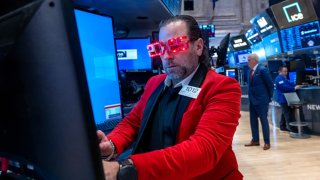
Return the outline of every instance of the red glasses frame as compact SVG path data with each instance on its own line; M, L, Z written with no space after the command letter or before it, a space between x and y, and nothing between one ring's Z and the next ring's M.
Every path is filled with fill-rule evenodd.
M184 51L188 49L189 47L189 40L187 36L182 36L170 39L165 43L161 41L150 44L147 47L150 58L151 57L159 56L164 55L165 51L167 51L167 53L175 53Z

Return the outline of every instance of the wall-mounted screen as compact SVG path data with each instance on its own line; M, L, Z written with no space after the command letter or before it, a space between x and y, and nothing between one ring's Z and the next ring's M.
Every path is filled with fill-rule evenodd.
M318 19L313 4L312 0L287 0L271 7L276 19L278 25L280 29L282 29L294 26L312 21L314 21Z
M248 30L245 35L247 39L250 43L251 44L253 44L261 42L262 39L257 29L256 28L252 28Z
M312 22L300 25L285 29L281 30L281 38L283 50L285 52L289 52L301 49L307 48L311 48L320 45L320 30L319 21L315 21L313 22Z
M230 38L230 42L232 46L232 48L236 51L238 51L248 49L250 48L250 45L245 36L246 35L237 35L239 36L235 36Z
M274 56L282 53L281 44L280 46L280 41L279 37L278 32L274 32L268 36L264 37L262 42L264 47L266 57Z
M113 32L113 27L112 18L79 10L75 10L75 14L79 35L82 52L90 96L94 117L96 124L102 123L106 120L108 120L122 117L120 93L118 77L118 71L115 50L115 46Z
M152 61L148 53L147 47L150 43L150 38L129 38L127 39L116 39L116 45L118 61L119 69L120 70L136 71L141 70L151 70L152 68Z
M251 49L246 49L248 50L243 50L234 52L233 55L235 59L236 63L236 64L241 65L241 64L243 65L247 64L248 60L248 56L252 53Z
M263 11L263 12L256 16L250 21L253 26L257 29L261 36L262 37L268 36L268 35L272 34L272 33L277 31L276 25L275 24L272 20L272 19L267 12L268 11Z

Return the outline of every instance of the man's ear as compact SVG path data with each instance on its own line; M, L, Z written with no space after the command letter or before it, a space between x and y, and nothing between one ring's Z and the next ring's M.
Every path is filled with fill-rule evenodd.
M203 51L204 45L204 40L201 38L199 38L199 39L195 41L195 49L198 56L201 56Z

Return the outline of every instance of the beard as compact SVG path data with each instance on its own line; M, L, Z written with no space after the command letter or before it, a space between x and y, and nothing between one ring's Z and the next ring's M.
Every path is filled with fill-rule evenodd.
M182 80L187 77L187 69L185 67L177 66L173 68L164 68L165 71L167 75L168 79L175 80Z

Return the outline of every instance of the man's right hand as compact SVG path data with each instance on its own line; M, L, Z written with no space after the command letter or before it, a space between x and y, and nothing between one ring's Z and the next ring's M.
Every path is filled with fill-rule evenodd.
M295 88L296 91L298 89L304 86L299 85L296 85Z
M108 156L112 154L112 146L109 140L104 133L100 130L98 130L97 133L98 138L99 142L100 152L101 152L101 156Z

